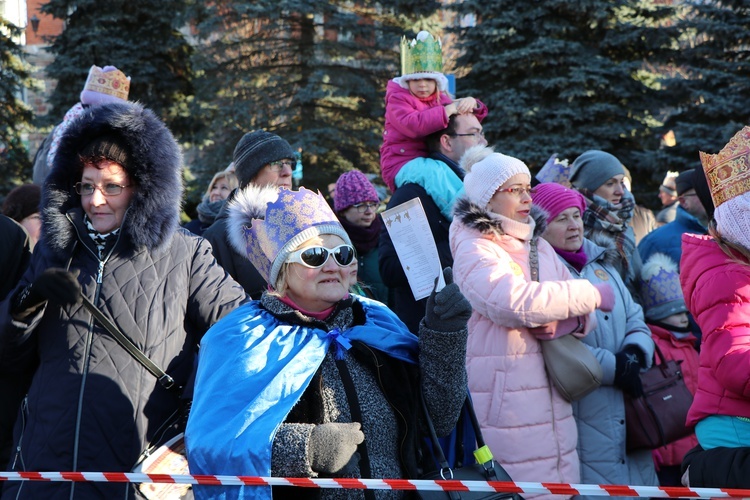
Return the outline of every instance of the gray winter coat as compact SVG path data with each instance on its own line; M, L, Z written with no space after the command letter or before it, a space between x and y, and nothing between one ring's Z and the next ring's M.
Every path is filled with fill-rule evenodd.
M184 385L191 373L198 342L208 327L247 299L242 289L215 263L209 243L178 227L182 191L180 150L170 132L152 112L134 103L105 105L89 109L71 125L62 140L42 195L43 235L33 254L31 264L17 290L29 284L45 269L55 267L81 271L78 278L83 294L102 310L148 357L173 377L178 385ZM60 307L49 303L26 324L10 321L8 299L0 305L0 366L20 370L39 362L15 430L16 452L10 462L15 471L131 471L143 449L160 438L160 427L179 411L178 393L161 387L153 375L131 357L81 305ZM97 134L107 132L119 133L130 146L129 178L137 187L117 238L105 247L102 260L86 230L79 197L72 188L82 175L76 152ZM133 498L134 488L126 484L6 482L2 498Z
M644 320L642 309L632 298L613 263L619 258L613 242L603 239L599 240L604 246L598 245L588 239L584 239L583 247L588 260L581 273L565 262L573 275L588 280L593 284L606 283L611 285L615 294L615 306L612 312L596 311L597 327L582 339L591 349L603 368L603 383L598 389L573 404L573 410L578 430L578 452L581 465L581 482L587 484L659 485L650 450L627 454L625 450L626 430L623 391L613 386L615 371L615 354L628 345L638 346L650 365L654 351L654 344Z

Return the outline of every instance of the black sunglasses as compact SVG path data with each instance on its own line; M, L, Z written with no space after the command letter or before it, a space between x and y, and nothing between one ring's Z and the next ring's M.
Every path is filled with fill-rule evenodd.
M341 267L345 267L350 265L356 257L356 251L351 245L343 244L331 249L323 246L314 246L305 248L292 252L288 257L286 262L295 263L299 263L309 268L320 268L327 262L330 255L333 255L335 262Z

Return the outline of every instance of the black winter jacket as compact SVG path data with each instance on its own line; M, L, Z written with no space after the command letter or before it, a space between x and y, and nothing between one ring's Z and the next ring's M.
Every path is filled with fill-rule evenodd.
M256 300L260 298L263 292L267 290L267 283L246 256L239 254L229 242L227 231L228 211L229 203L226 203L212 225L204 231L202 236L210 242L212 247L214 256L219 264L223 267L230 276L240 284L251 298ZM236 189L229 198L228 202L233 198L237 191Z
M182 385L189 379L200 336L216 321L247 299L245 292L216 264L208 243L178 227L182 191L180 151L170 132L154 114L134 103L91 107L65 133L43 191L43 236L33 254L31 264L17 291L50 266L80 271L79 279L83 294L99 307L144 353ZM159 439L161 426L179 409L178 395L161 387L152 374L130 356L82 306L47 306L24 325L8 318L12 296L0 305L0 364L20 371L40 360L14 431L17 450L11 460L12 469L30 471L130 471L147 444ZM137 187L116 241L109 242L101 260L84 224L80 199L71 187L82 176L76 154L96 133L119 133L130 147L129 177ZM7 482L1 498L134 498L134 487L115 483L76 483Z

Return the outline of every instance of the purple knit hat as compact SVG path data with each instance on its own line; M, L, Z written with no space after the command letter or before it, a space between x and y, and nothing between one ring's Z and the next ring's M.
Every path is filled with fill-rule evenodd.
M336 185L334 199L334 207L336 212L340 212L356 204L368 201L379 202L379 197L374 187L363 173L358 170L352 170L342 174L337 180Z
M537 185L532 192L532 197L533 203L547 212L548 216L547 222L551 221L563 211L572 207L576 207L580 209L581 215L586 211L586 203L584 197L578 192L556 183L543 183Z

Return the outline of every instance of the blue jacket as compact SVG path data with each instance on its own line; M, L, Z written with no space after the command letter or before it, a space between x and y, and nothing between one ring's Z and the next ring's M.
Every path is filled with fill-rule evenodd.
M706 228L693 216L682 207L678 205L675 220L656 229L644 237L638 246L638 250L641 257L642 262L646 263L650 256L657 252L667 254L679 268L679 265L682 252L681 243L681 238L683 233L702 234L707 234Z

